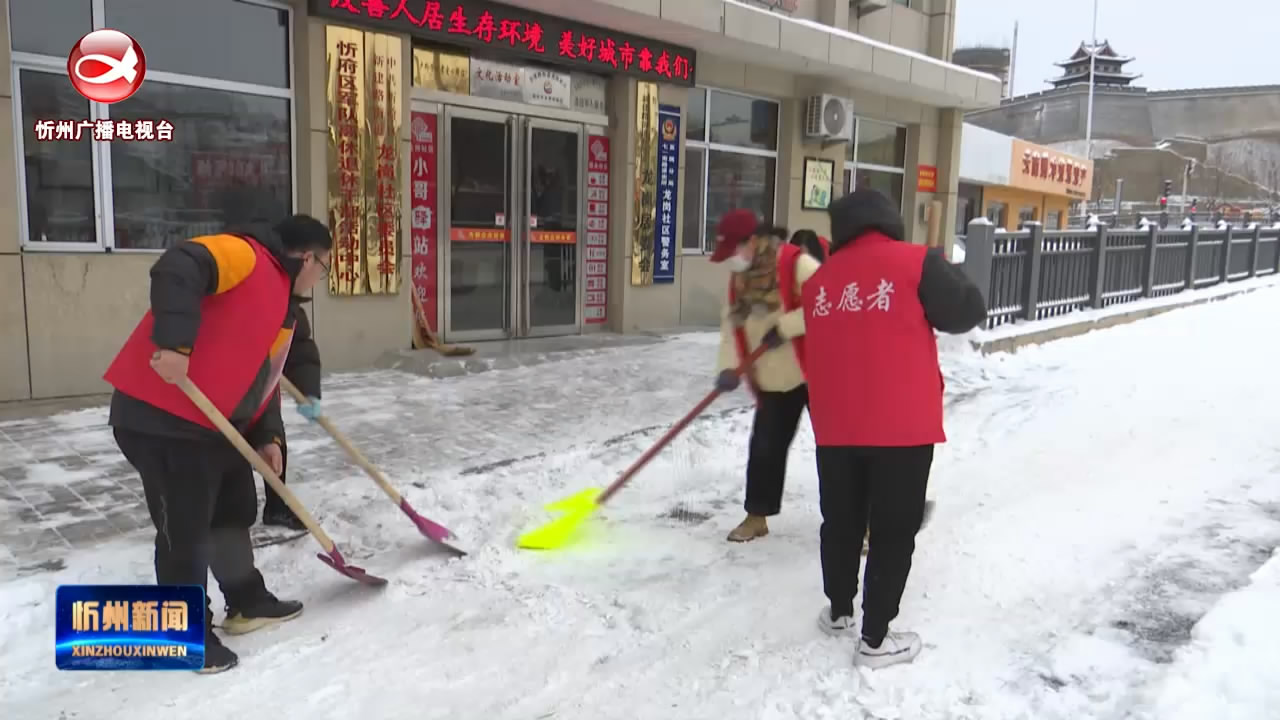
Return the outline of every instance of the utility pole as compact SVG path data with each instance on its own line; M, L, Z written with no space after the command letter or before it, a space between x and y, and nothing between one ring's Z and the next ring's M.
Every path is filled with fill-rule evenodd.
M1188 187L1188 181L1189 177L1193 171L1196 163L1195 159L1192 159L1185 164L1182 182L1182 189L1179 207L1179 214L1185 217L1185 210Z
M1094 0L1093 7L1093 18L1092 41L1090 53L1090 70L1086 132L1087 159L1093 160L1092 149L1093 145L1092 134L1094 100L1096 77L1097 33L1098 0Z
M1010 66L1008 74L1008 82L1007 97L1013 97L1016 93L1014 85L1016 73L1016 66L1018 43L1018 21L1015 19L1013 34L1011 53Z

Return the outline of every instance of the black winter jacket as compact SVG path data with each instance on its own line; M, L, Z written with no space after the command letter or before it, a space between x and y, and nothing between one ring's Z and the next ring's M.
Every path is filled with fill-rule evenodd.
M987 310L981 291L964 273L960 267L950 263L940 249L931 249L925 254L918 294L928 320L935 329L945 333L958 334L970 331L986 320ZM905 229L900 212L887 197L875 190L861 188L837 200L828 209L832 229L831 254L835 254L868 232L877 231L895 240L905 241Z

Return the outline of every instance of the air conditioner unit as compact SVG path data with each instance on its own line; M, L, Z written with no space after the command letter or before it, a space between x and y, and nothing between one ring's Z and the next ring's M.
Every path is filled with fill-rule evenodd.
M805 133L807 137L833 141L853 141L854 120L853 116L854 108L852 99L826 94L809 96L806 107Z

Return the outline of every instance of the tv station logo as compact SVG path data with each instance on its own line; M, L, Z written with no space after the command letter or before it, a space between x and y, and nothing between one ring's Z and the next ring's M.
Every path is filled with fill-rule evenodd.
M55 660L58 670L200 670L204 665L205 597L203 587L197 586L115 585L63 585L56 588Z
M146 60L142 47L133 38L122 32L112 29L101 29L90 32L80 39L70 52L67 65L68 75L74 88L83 96L89 100L106 104L117 103L130 97L140 88L146 73Z
M84 35L69 52L67 63L67 75L74 89L89 101L109 105L121 102L133 96L141 86L146 75L146 59L142 46L129 35L114 29L99 29ZM38 119L33 127L37 142L66 141L77 142L87 137L99 142L125 141L168 142L173 140L174 126L167 120L150 118L104 119Z

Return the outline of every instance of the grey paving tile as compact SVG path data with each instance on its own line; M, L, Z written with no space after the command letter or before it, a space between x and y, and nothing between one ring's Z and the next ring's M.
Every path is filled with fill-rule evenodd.
M694 339L640 346L498 372L489 372L448 379L429 379L387 370L326 376L325 411L349 439L399 486L408 484L396 475L413 471L453 472L606 439L624 423L639 428L672 421L708 389L716 351L715 343ZM7 562L31 572L79 548L122 535L145 537L151 528L138 475L117 452L106 424L106 410L100 410L48 416L0 421L0 489L4 511L17 519L0 527L0 573ZM291 445L289 483L318 486L351 481L362 474L320 427L302 421L290 407L284 412ZM645 414L637 412L630 398L641 392L670 400L671 410L647 401ZM13 457L3 449L11 442Z

